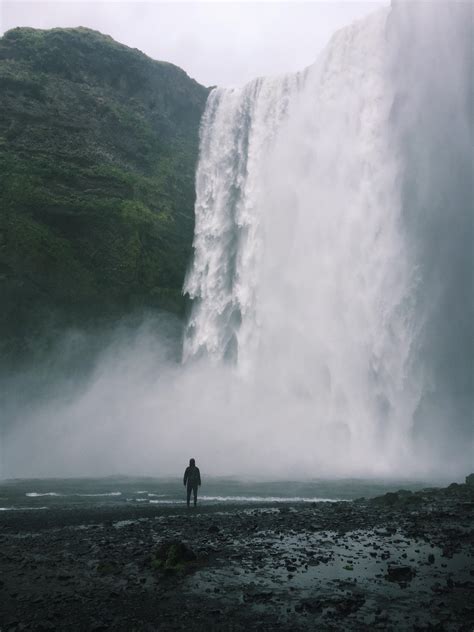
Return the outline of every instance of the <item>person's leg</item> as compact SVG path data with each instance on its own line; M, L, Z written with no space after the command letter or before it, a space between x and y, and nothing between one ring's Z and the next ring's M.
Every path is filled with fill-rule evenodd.
M190 500L191 496L192 486L188 484L187 487L187 505L189 508L190 504Z
M198 485L196 484L193 489L194 499L194 506L198 505L197 504L197 495Z

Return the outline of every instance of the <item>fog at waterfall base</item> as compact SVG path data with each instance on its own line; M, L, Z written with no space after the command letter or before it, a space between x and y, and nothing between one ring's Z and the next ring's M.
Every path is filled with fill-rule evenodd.
M472 108L471 7L467 4L400 4L395 5L337 33L314 65L297 75L255 81L238 90L214 90L209 99L201 130L201 155L197 173L195 253L184 287L193 300L187 326L164 314L148 314L138 321L126 321L107 333L64 332L46 364L3 378L2 476L44 476L124 474L175 475L192 455L207 474L290 479L339 476L456 477L473 468L472 277Z
M349 477L413 477L442 479L464 474L468 464L461 460L441 461L436 454L436 436L422 456L412 452L400 453L388 461L384 450L370 449L349 441L345 427L319 423L315 420L312 403L303 393L278 392L264 373L256 380L243 380L231 365L216 365L205 359L183 366L177 355L180 345L180 323L167 315L147 316L141 324L125 322L115 330L99 337L72 330L64 334L42 372L35 369L1 382L5 393L3 410L9 422L3 430L2 477L106 476L114 474L164 476L180 476L189 458L194 456L206 476L235 476L246 479L290 479ZM93 357L92 366L85 368L80 362L84 354ZM408 437L405 448L413 448Z

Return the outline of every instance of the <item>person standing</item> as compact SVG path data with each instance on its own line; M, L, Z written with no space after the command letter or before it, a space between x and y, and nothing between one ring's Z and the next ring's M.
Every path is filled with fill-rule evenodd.
M191 492L193 492L194 502L194 506L198 505L197 504L197 494L198 488L201 484L200 470L195 464L195 459L191 458L188 466L185 471L183 481L184 485L187 490L187 505L189 508L190 504Z

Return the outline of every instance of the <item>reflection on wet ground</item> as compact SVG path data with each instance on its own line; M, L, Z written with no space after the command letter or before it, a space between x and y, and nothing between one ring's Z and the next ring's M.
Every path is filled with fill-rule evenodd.
M411 618L413 610L422 599L430 599L435 592L471 580L472 556L464 552L445 557L441 548L421 540L408 539L398 530L377 529L368 531L358 530L341 535L333 531L287 534L269 531L258 531L249 543L247 555L243 555L240 540L234 540L228 544L229 563L218 569L199 571L187 580L189 589L199 593L218 593L223 602L231 603L240 595L242 604L251 604L257 611L278 610L282 619L317 615L326 620L341 613L346 616L357 613L356 619L367 624L383 622L386 615L401 621ZM417 618L420 622L430 619L431 614L420 611Z

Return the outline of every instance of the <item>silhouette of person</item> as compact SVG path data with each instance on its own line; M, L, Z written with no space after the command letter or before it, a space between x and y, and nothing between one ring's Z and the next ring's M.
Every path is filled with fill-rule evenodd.
M184 485L187 490L187 505L189 508L190 504L191 492L193 492L194 500L194 507L197 503L197 494L198 488L201 484L200 470L195 464L195 459L191 458L188 466L185 471L183 481Z

